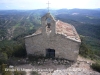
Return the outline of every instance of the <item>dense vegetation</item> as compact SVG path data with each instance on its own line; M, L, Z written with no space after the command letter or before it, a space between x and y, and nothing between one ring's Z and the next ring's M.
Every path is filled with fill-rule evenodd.
M95 63L90 66L96 71L100 72L100 63Z
M46 12L46 10L39 9L41 10L28 10L30 11L22 10L18 11L16 10L8 10L0 11L0 65L5 64L9 64L8 61L9 59L16 58L25 58L27 54L26 53L25 45L24 41L24 37L31 34L35 32L37 28L41 26L41 16L43 16ZM81 39L82 39L82 43L80 47L80 55L81 55L87 58L98 61L97 63L99 63L100 59L100 10L96 10L78 9L72 9L68 10L66 9L63 9L59 10L52 10L50 11L54 16L57 19L61 20L65 22L67 22L75 26L76 29L80 35ZM93 66L95 66L94 64Z

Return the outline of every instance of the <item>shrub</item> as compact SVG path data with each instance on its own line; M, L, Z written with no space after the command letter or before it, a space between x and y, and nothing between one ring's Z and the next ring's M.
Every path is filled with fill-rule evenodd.
M95 63L91 65L92 69L96 71L100 72L100 64L99 63Z

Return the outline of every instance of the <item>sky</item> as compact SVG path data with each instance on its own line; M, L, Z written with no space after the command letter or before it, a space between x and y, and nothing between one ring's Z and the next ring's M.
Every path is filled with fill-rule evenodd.
M47 9L48 5L47 4L48 0L0 0L0 10L11 10L15 9L20 10L25 10L40 9ZM91 9L100 8L100 0L49 0L50 4L50 9L60 9L64 8L71 9L76 8L87 9Z

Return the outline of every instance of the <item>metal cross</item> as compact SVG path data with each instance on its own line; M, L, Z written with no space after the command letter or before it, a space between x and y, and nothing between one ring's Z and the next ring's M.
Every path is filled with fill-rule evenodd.
M49 11L49 3L50 5L49 0L47 4L48 4L48 13Z

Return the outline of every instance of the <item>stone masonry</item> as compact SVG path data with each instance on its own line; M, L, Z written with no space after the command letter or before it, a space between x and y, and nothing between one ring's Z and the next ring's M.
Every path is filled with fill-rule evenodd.
M78 56L80 44L81 42L79 35L77 33L75 28L73 28L75 27L67 23L65 23L61 21L60 20L56 21L53 16L49 13L45 14L41 19L41 21L42 27L40 28L33 34L25 37L25 43L28 56L29 54L36 55L41 55L46 56L47 54L48 53L50 54L48 55L53 54L46 51L48 50L47 49L52 49L54 50L54 53L53 53L55 57L60 58L64 58L70 60L76 61ZM48 51L51 51L49 50Z

